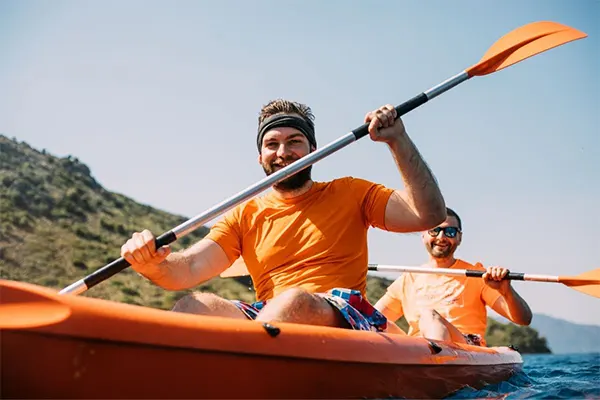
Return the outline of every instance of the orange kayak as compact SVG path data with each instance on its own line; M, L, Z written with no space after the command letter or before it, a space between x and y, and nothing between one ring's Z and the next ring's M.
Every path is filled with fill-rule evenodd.
M7 398L252 398L330 398L443 397L467 385L476 388L505 380L521 369L523 360L519 353L507 347L488 348L433 341L415 337L295 324L264 325L259 322L190 315L73 295L60 295L54 290L26 283L0 280L0 344L2 397Z

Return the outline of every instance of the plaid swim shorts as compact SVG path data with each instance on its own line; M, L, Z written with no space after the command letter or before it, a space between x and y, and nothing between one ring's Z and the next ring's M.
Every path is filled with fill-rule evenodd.
M356 330L379 331L384 331L387 327L387 321L386 317L374 308L362 295L360 291L341 288L334 288L325 293L316 293L316 295L326 300L332 306L337 309L348 323L352 329ZM261 301L250 304L239 300L231 300L249 319L254 320L267 302Z

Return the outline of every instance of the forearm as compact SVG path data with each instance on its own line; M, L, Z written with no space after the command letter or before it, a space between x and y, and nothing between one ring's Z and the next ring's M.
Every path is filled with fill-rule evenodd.
M390 323L394 323L404 315L404 313L399 300L397 300L386 293L378 300L374 306L375 309L385 316Z
M434 226L442 222L445 217L445 203L438 185L431 171L419 153L417 148L407 134L404 135L388 144L396 164L402 176L405 188L404 199L427 228Z
M168 290L183 290L193 286L192 282L194 281L188 259L183 252L170 254L162 263L152 266L147 266L142 275L158 286Z
M169 290L183 290L193 287L210 279L221 273L229 264L227 258L218 245L206 240L202 240L186 250L170 254L162 263L143 274L149 279L157 285Z
M532 318L532 313L527 303L511 286L505 293L501 293L504 299L506 306L506 311L510 320L517 324L522 325L530 325Z
M393 322L388 320L387 324L386 333L391 333L395 334L406 335L406 331L405 333L397 324Z
M152 277L148 276L154 283L163 288L169 290L184 290L194 286L194 278L188 257L186 257L185 252L179 252L169 255L165 261L159 265L159 273Z

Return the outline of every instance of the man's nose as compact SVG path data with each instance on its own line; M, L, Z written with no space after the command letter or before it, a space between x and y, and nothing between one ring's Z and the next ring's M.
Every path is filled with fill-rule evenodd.
M277 156L279 157L283 157L288 154L289 154L289 150L288 145L287 147L285 143L281 143L283 144L280 144L277 150Z

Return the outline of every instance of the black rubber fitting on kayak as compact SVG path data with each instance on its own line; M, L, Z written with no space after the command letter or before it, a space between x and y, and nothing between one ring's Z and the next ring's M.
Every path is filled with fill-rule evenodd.
M279 335L280 333L280 328L276 327L265 322L265 323L262 324L263 327L266 331L271 337L275 337Z
M441 346L434 342L430 341L428 341L428 343L431 349L432 353L433 354L437 354L441 352L443 350Z
M510 349L518 352L519 351L517 347L511 344L511 345L508 346Z

